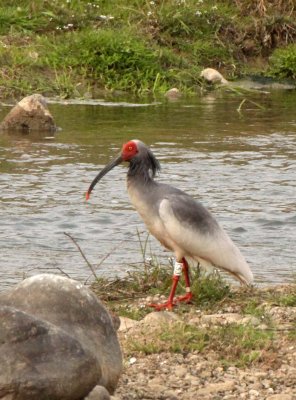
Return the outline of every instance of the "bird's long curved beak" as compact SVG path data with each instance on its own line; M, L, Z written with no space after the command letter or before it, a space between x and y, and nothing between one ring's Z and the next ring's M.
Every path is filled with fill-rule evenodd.
M121 154L120 155L105 166L94 179L90 185L88 190L86 193L86 200L88 200L92 191L95 186L101 179L104 175L105 175L112 169L116 166L120 164L123 160Z

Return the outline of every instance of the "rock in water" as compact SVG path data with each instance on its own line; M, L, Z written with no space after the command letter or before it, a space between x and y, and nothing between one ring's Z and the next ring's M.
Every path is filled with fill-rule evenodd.
M166 92L165 95L166 98L173 100L179 99L182 95L180 91L178 91L180 90L176 88L172 88Z
M216 70L212 68L206 68L201 72L200 76L205 79L208 83L213 84L218 84L216 83L224 84L228 84L229 82L223 77L221 73Z
M103 386L112 394L115 389L122 370L122 356L117 336L110 317L107 311L94 294L83 285L73 280L53 274L41 274L25 280L13 288L0 295L0 306L8 306L25 313L28 317L35 318L40 323L53 325L67 336L78 342L85 354L92 355L88 363L95 362L91 359L94 357L96 366L94 368L97 378L92 387L88 388L89 392L95 384ZM64 377L66 373L65 367L67 363L65 359L68 353L64 351L64 346L49 347L50 352L55 351L57 372L62 365ZM11 368L12 373L20 388L34 385L31 380L31 376L17 376L17 369ZM47 375L46 360L49 355L44 356L45 362L40 372L42 379ZM2 350L0 346L0 375L2 375ZM80 379L81 385L84 380L84 373L81 372ZM35 351L42 354L43 346L39 350L36 346ZM73 391L72 399L78 399ZM17 353L14 353L15 362L17 362ZM3 389L0 384L0 398ZM38 388L38 379L36 378L36 385ZM46 398L43 394L39 399ZM90 373L86 371L86 376ZM76 382L72 382L74 387ZM49 394L47 398L52 398ZM65 398L60 395L60 399Z
M4 119L0 125L0 130L4 131L15 132L29 133L30 131L49 132L55 132L57 129L52 116L47 107L45 98L41 95L37 94L33 94L24 98L14 107L12 109Z
M73 400L83 398L95 384L98 378L98 372L100 368L98 360L74 338L56 326L36 318L26 313L7 306L0 306L0 318L1 322L0 335L0 398L21 400L30 399Z

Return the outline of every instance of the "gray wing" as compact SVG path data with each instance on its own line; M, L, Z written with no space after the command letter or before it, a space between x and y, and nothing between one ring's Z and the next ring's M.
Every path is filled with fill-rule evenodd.
M220 267L235 275L241 280L248 282L252 280L252 274L247 263L239 250L209 211L203 205L184 193L180 191L172 193L168 193L160 203L159 208L159 214L168 234L175 243L182 249L184 254L198 260L205 260L216 266Z
M184 225L191 229L206 235L207 234L213 234L221 229L217 221L214 217L202 204L183 192L179 192L181 193L172 194L166 197L170 204L170 206L174 215L179 222Z

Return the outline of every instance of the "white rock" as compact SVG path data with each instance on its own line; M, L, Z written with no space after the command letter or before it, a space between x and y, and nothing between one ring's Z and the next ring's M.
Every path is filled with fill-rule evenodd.
M159 312L152 312L146 315L140 322L144 325L154 326L158 326L163 324L165 325L170 323L179 322L180 318L174 313L167 311L163 311Z
M212 68L206 68L201 72L200 76L206 80L208 82L212 84L218 83L227 84L228 82L222 75L221 73L216 70Z
M95 387L89 394L85 399L86 400L110 400L110 395L106 388L102 386L95 386Z
M120 325L118 331L123 332L125 332L132 328L139 323L138 322L138 321L125 317L120 317Z

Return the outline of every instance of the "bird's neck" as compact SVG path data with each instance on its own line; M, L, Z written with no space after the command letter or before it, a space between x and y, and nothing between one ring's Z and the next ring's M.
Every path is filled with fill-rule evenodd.
M152 175L150 170L142 164L132 164L131 162L127 175L127 188L131 198L135 197L130 193L138 193L137 195L139 198L144 196L145 197L149 192L153 190L152 187L157 184ZM136 200L132 200L132 202L137 209L136 203L134 204Z
M147 155L139 159L135 158L130 161L129 167L127 175L128 181L138 182L143 184L148 185L154 182L154 177L156 173L160 168L159 164L155 157L151 154L147 153Z

